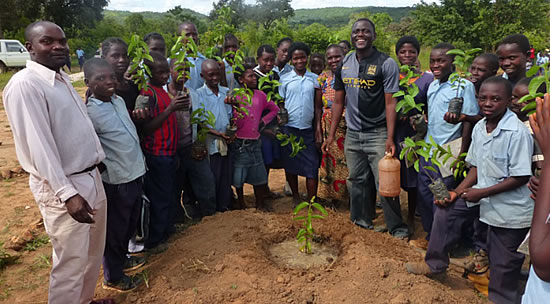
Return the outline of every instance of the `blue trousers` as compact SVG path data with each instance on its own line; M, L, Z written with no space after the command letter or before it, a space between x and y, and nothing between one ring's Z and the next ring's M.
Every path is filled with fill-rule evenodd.
M188 201L193 203L197 200L202 216L213 215L216 211L216 196L214 176L210 168L208 156L201 160L197 160L191 157L192 145L178 149L177 153L179 160L179 165L176 176L176 187L177 197L176 207L179 207L179 200L183 191Z
M150 217L149 236L145 243L145 248L153 248L165 241L172 229L172 223L170 213L173 209L173 192L177 161L175 156L157 156L149 154L145 154L148 171L145 176L144 191L151 203Z
M138 221L140 214L141 199L143 182L141 177L131 182L117 185L103 183L107 199L107 228L105 249L103 259L104 279L108 281L119 281L124 276L123 269L127 257L126 256L129 241L136 231Z
M489 292L489 300L495 303L518 303L518 282L520 277L521 269L525 256L521 253L517 252L518 248L528 232L530 228L517 229L501 228L488 225L488 246L490 271Z
M425 260L432 272L437 273L444 272L447 268L449 264L449 253L453 246L461 239L462 233L462 226L474 224L474 244L477 250L482 249L486 250L487 230L487 225L479 221L479 206L468 207L463 199L459 199L453 204L445 208L437 206L435 208L434 219L432 225L431 235L426 253Z
M442 178L437 166L433 165L422 157L420 157L420 169L417 180L417 209L420 214L423 228L427 234L426 239L430 240L432 228L432 224L434 220L434 216L437 206L433 204L434 200L433 195L428 186L432 183L432 179L436 180L438 178ZM449 189L454 189L457 184L453 176L442 179L448 190ZM421 168L427 166L433 166L437 171L437 173Z
M387 129L384 127L378 127L365 132L359 132L347 129L344 148L349 174L347 185L350 196L350 213L351 221L360 226L366 227L372 227L373 220L375 215L375 206L376 194L378 187L378 163L385 153L385 144L387 137ZM392 198L382 197L381 198L385 221L388 229L392 234L398 230L404 230L408 233L408 228L402 219L399 197ZM370 179L371 175L375 179Z

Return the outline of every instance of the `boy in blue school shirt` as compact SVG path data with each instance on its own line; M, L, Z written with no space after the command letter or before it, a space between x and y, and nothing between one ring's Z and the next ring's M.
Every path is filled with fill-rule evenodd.
M317 80L317 75L307 71L307 63L310 52L309 46L301 42L295 42L290 46L288 53L295 68L282 76L280 82L279 93L285 101L284 105L288 112L289 122L282 128L283 132L289 135L295 135L298 140L303 137L306 148L298 153L295 157L290 157L290 145L285 147L286 151L283 156L286 179L290 186L295 204L299 203L301 199L298 190L298 176L305 176L308 200L317 195L319 159L319 149L322 142L322 137L320 120L322 109L320 86Z
M229 89L219 85L222 76L220 68L217 62L208 58L202 63L201 74L204 79L205 84L195 92L191 91L191 95L192 105L194 110L201 108L212 113L216 117L215 126L210 126L209 135L207 136L206 143L209 155L210 165L215 181L217 205L216 210L221 212L229 210L231 202L231 185L233 176L231 159L230 158L227 144L235 138L225 135L226 127L230 124L230 120L232 116L232 107L224 102Z
M489 292L489 300L495 303L516 303L518 298L518 282L524 258L517 250L529 230L534 206L527 184L531 174L531 159L533 151L533 140L528 129L508 107L512 99L512 84L502 77L494 76L484 81L479 92L479 104L485 118L475 125L472 135L472 141L466 160L472 166L466 178L454 191L450 191L450 198L443 201L437 201L433 204L444 208L457 203L458 198L466 202L467 207L480 206L480 220L489 226L487 241L490 271ZM432 269L431 265L417 268L426 270L421 274L444 272L446 269Z
M143 282L138 276L128 276L124 274L125 270L135 269L145 264L145 259L141 257L126 257L129 241L136 229L140 212L143 177L146 171L144 159L136 129L128 113L124 100L115 94L116 82L115 72L110 64L102 58L92 58L86 62L84 66L85 82L92 94L87 101L87 110L106 155L103 164L102 178L107 198L107 224L106 243L103 261L104 275L103 288L124 292L134 289Z
M429 141L431 136L437 144L442 145L449 143L462 137L462 142L460 146L460 151L452 151L455 156L467 151L470 143L472 124L468 122L453 124L446 122L444 117L447 112L450 100L457 96L456 89L450 81L449 77L453 70L453 64L454 56L446 54L449 50L454 49L453 45L446 43L440 43L433 48L430 57L430 67L435 79L429 86L427 95L428 99L427 109L428 129L425 140ZM440 172L435 173L427 170L419 170L417 182L417 205L421 218L424 230L427 234L426 240L419 240L411 241L411 245L426 249L429 241L435 209L433 205L433 196L428 186L432 183L431 178L426 174L430 174L433 179L442 178L448 189L454 188L456 182L452 175L442 176ZM462 113L468 115L477 115L479 111L475 95L474 85L469 80L463 80L464 84L457 95L464 98ZM419 165L436 167L421 157Z
M204 81L201 77L201 70L202 64L206 59L203 54L199 52L196 57L187 57L187 60L195 66L190 67L190 76L188 81L186 82L185 87L194 90L196 90L200 88L204 85ZM193 39L198 47L199 43L198 31L196 25L191 22L187 21L179 25L178 30L178 35L183 36L189 39Z

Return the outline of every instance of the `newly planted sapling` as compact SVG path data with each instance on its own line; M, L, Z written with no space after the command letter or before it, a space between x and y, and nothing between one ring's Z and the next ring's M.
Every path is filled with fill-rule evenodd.
M481 48L476 48L465 51L458 49L454 49L450 50L445 54L454 56L453 64L456 68L456 71L449 76L449 80L456 91L456 96L450 100L448 112L453 114L460 115L462 111L462 108L464 100L463 97L459 96L461 89L464 90L466 83L466 79L472 75L468 72L468 68L472 63L475 58L477 53L481 51Z
M400 117L408 117L411 110L418 110L415 115L410 116L410 121L414 126L416 131L415 140L419 140L424 138L427 132L427 125L423 115L423 104L421 103L417 104L414 99L419 93L419 89L414 80L420 76L414 72L414 68L404 64L401 68L401 73L407 75L399 81L400 90L392 95L395 98L402 98L396 105L396 111Z
M190 123L197 126L197 136L196 140L193 144L192 149L192 157L195 159L202 159L206 153L206 140L209 129L215 125L216 119L212 112L206 111L202 108L198 108L193 111L191 115L191 119Z
M147 44L143 41L139 35L133 35L128 46L128 55L131 59L130 68L130 73L135 84L137 85L140 92L147 88L147 77L151 77L151 72L149 67L144 63L144 59L152 62L154 61L149 52ZM136 98L135 109L143 109L148 108L148 104L149 98L142 93Z
M550 93L550 61L541 65L536 65L531 67L526 73L526 77L534 77L539 71L540 75L531 79L528 86L529 94L522 97L518 100L518 103L527 103L522 109L522 111L527 111L529 116L530 115L536 112L536 98L541 98L545 95L541 92L539 92L542 86L545 84L546 92Z
M302 202L296 206L293 213L295 215L294 220L302 222L303 226L298 232L296 238L298 243L302 244L300 247L300 251L307 254L312 254L312 248L311 244L314 237L315 232L312 223L314 219L323 219L328 214L324 207L318 203L315 202L315 196L308 202L306 201ZM306 215L297 216L300 211L307 207L307 211ZM316 209L320 214L315 214Z

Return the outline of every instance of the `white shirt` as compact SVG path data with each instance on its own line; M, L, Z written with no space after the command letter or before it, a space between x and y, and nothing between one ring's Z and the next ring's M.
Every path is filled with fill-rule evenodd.
M105 157L104 153L91 121L88 116L86 107L81 98L72 86L68 75L63 72L56 72L38 63L31 61L27 61L26 68L14 75L7 84L3 93L3 102L13 134L15 143L17 156L22 168L30 174L30 178L42 184L48 184L59 199L64 202L79 192L67 177L101 162Z
M522 304L532 304L547 303L550 298L550 282L547 282L540 279L536 274L533 267L531 266L529 275L527 283L525 288L525 292L522 298Z

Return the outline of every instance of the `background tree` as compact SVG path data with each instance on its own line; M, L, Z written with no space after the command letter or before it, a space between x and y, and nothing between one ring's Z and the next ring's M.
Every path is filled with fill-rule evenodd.
M291 0L257 0L256 4L251 8L250 13L251 13L250 17L254 20L262 25L264 29L268 30L273 25L276 20L279 20L284 18L288 18L294 15L294 10L290 4Z
M247 21L248 14L251 6L244 3L244 0L221 0L213 3L213 8L209 15L209 19L212 21L216 20L219 16L219 10L224 7L229 7L231 10L231 24L229 24L235 28L238 28Z

